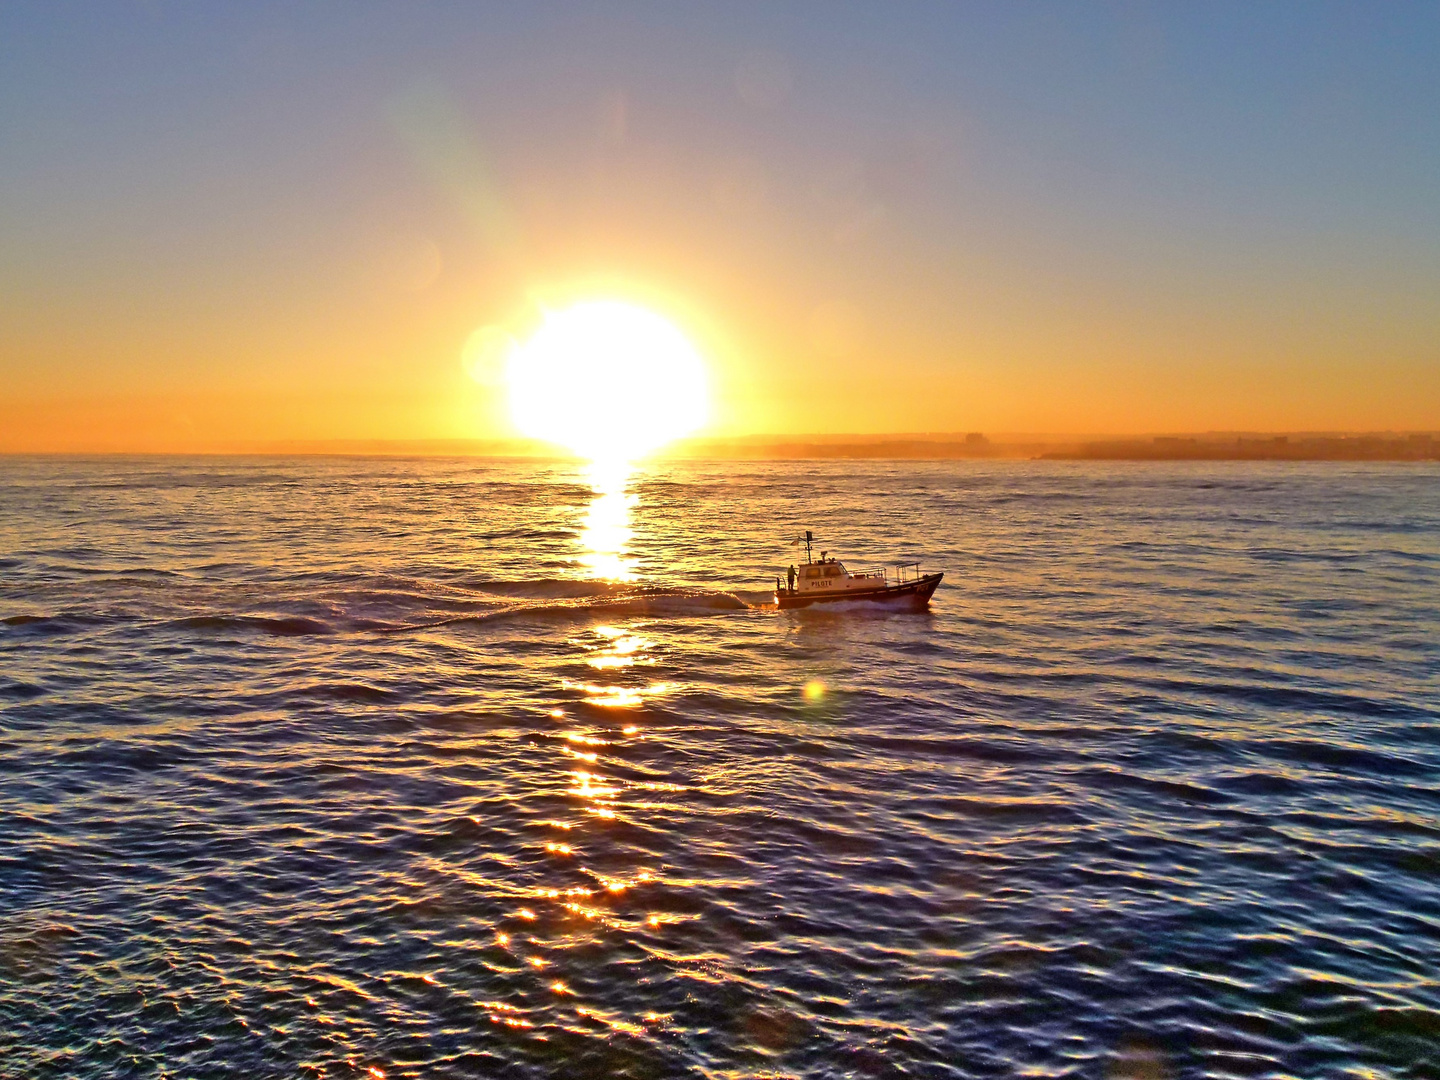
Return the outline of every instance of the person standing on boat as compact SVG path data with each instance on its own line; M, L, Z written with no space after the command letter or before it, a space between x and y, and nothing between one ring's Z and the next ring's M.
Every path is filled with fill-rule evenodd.
M796 569L793 564L789 567L787 575L788 589L793 592L795 587L796 573Z

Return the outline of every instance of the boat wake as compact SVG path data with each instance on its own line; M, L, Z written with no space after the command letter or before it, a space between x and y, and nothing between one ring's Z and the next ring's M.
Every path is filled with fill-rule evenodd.
M777 611L773 590L725 590L567 579L491 580L469 579L445 582L387 577L358 583L353 579L323 583L310 596L279 596L251 588L205 597L208 602L169 604L147 596L148 603L118 604L102 611L74 609L19 614L0 619L0 632L36 638L131 631L194 634L232 638L259 636L290 638L358 634L394 635L502 623L636 617L693 618L745 612ZM824 605L833 613L893 611L903 606L887 599L857 599Z
M639 589L607 590L574 596L522 597L486 610L463 612L437 618L377 628L380 633L407 633L446 627L528 619L556 619L658 615L673 617L701 616L719 613L751 610L761 607L761 603L748 601L736 593L659 587ZM524 583L515 583L518 592Z

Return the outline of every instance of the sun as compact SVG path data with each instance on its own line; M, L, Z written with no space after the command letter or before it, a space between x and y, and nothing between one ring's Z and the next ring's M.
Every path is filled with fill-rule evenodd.
M512 419L517 429L526 436L562 445L595 462L618 465L636 460L701 427L708 417L708 393L705 362L677 326L651 310L621 301L595 299L547 314L534 336L511 352L506 371Z

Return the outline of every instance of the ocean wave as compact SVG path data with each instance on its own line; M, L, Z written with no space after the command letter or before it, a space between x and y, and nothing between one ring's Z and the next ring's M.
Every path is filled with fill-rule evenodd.
M1243 702L1268 709L1342 713L1347 715L1415 719L1436 719L1435 711L1401 702L1340 692L1253 683L1227 683L1180 679L1145 679L1137 683L1159 691L1211 695Z
M576 530L567 528L540 528L514 527L477 533L476 538L487 542L508 541L530 542L545 540L572 540L578 535Z
M666 615L670 616L711 615L721 612L749 611L753 607L732 593L653 592L646 595L631 595L605 599L539 600L529 603L518 603L492 611L386 628L390 632L417 631L445 626L480 625L524 619L573 619L601 615L611 618L628 615Z
M276 636L301 636L324 635L335 633L337 628L322 620L297 616L265 617L267 616L216 614L191 616L167 621L163 625L168 628L206 630L253 630Z
M692 616L749 610L756 606L747 603L734 593L658 589L615 595L585 596L515 603L489 611L463 614L421 622L383 627L381 632L400 633L463 625L478 625L521 619L569 619L603 615L610 617L643 615Z
M497 596L530 598L539 600L618 596L634 591L635 586L615 582L569 578L543 578L508 580L500 580L481 577L464 578L460 583L474 590Z
M364 703L382 703L399 699L399 695L392 691L362 683L318 683L295 688L287 691L284 696L293 699L327 700Z
M45 687L26 682L11 682L0 685L0 699L27 700L46 694Z
M63 573L89 577L147 577L170 578L182 576L180 572L163 568L98 566L81 564L51 564L47 569Z
M0 618L0 624L23 631L43 633L64 633L102 626L118 620L119 616L77 612L61 612L61 613L41 615L33 614L22 614Z
M1365 773L1380 777L1410 776L1434 777L1434 765L1424 761L1416 761L1396 753L1307 739L1250 740L1250 747L1257 752L1288 763L1299 763L1342 774Z

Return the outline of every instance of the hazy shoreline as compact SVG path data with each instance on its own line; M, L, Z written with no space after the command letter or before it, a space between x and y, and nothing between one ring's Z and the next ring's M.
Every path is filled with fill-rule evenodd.
M1397 435L1199 435L1088 439L1054 437L990 438L978 434L961 437L846 436L835 439L787 438L774 437L753 441L708 441L681 452L673 456L698 457L785 459L819 458L902 459L1008 458L1013 459L1162 461L1179 460L1389 461L1440 460L1440 437L1425 433Z
M671 460L741 460L872 459L927 460L970 459L1133 461L1440 461L1440 433L1217 433L1135 436L1085 436L948 434L826 435L766 435L682 440L660 456ZM179 447L79 447L2 450L0 456L344 456L463 457L574 460L574 456L533 440L405 439L228 441Z

